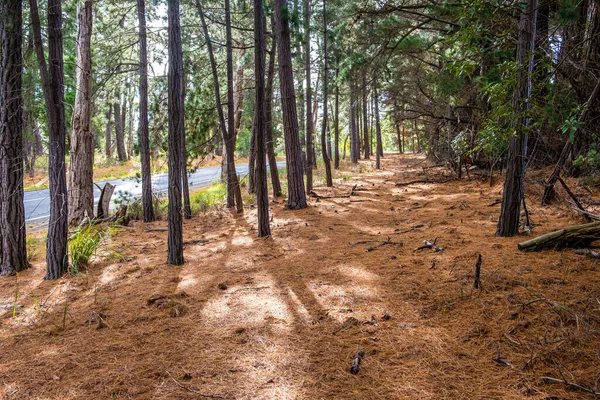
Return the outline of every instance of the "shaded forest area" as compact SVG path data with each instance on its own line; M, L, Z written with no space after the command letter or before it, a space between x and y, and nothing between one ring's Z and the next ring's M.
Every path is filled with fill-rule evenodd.
M578 398L598 395L598 287L595 241L600 238L598 203L600 88L600 2L596 0L458 1L223 0L130 0L0 0L0 294L3 397L10 398L339 398ZM27 223L25 188L44 188L50 212L42 230ZM190 177L199 167L220 164L220 176L203 190L190 190ZM111 174L139 181L140 198L124 192L113 198L114 185L101 181ZM155 174L168 171L168 190L153 188ZM237 172L242 160L249 167L247 176Z

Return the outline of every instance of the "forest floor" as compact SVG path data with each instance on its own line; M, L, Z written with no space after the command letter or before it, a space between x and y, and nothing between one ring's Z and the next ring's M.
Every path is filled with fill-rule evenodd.
M201 214L184 222L185 265L166 266L167 232L147 229L165 227L165 220L149 224L137 222L117 234L84 275L43 282L44 258L37 256L32 268L16 276L0 278L0 333L0 395L4 398L67 399L193 399L578 399L595 397L575 385L594 391L599 377L600 278L598 261L567 252L519 253L516 244L528 237L500 238L494 236L500 205L489 205L501 196L502 181L491 187L485 178L447 181L453 173L413 155L386 155L381 172L372 170L373 161L363 161L334 186L337 196L354 190L354 196L310 199L307 210L285 211L283 198L271 204L272 238L256 238L256 210L247 207L243 216L235 216L224 208ZM532 172L527 182L533 236L582 221L564 200L546 209L538 206L544 173ZM482 256L481 289L473 289L473 271L478 252ZM349 373L354 355L361 350L363 358L357 375ZM598 198L570 179L571 188L583 196ZM414 249L434 239L442 251ZM445 182L395 185L425 179ZM334 194L326 188L316 188L320 195Z

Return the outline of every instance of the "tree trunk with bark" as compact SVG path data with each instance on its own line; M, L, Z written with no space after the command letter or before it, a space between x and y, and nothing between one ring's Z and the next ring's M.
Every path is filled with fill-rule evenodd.
M48 119L49 146L49 176L50 212L46 245L46 272L45 279L59 279L66 270L68 263L67 243L68 227L68 215L65 152L66 130L64 102L64 73L62 31L62 9L60 0L48 0L48 44L49 66L47 66L43 46L37 0L29 0L34 40L42 84Z
M133 94L129 97L128 110L128 126L127 155L127 159L130 160L133 155L133 144L134 140L133 129L134 122L133 113L133 105L134 99Z
M287 209L301 209L307 207L305 188L303 178L301 158L301 151L296 110L296 101L291 57L290 42L289 13L284 0L275 0L274 10L276 25L276 34L278 45L279 76L282 101L283 119L286 155L288 186L288 194Z
M0 275L12 275L29 267L27 256L23 182L23 123L22 73L23 67L22 44L22 2L18 0L0 0L0 184Z
M375 76L373 83L373 96L374 108L375 120L376 142L376 169L381 169L381 162L380 160L383 155L383 149L382 142L380 121L379 112L379 98L377 88L377 80Z
M113 106L111 102L107 99L107 104L108 108L106 112L106 117L107 121L105 131L105 154L107 159L111 159L113 155L112 152L112 118ZM110 94L106 97L110 98Z
M369 137L368 116L368 112L367 107L368 103L367 100L368 96L367 84L367 77L366 68L364 68L362 74L362 109L363 113L362 117L363 127L364 143L363 141L364 153L364 159L370 159L370 147Z
M339 140L339 67L336 67L335 74L335 90L334 123L334 167L336 170L339 169L340 163ZM339 66L339 59L337 63Z
M180 265L184 263L183 246L182 205L182 181L181 177L182 153L182 138L184 131L183 69L183 63L179 7L179 0L168 0L168 51L169 55L168 86L168 106L169 124L168 147L169 154L168 161L168 181L169 185L168 194L168 253L167 264Z
M349 125L350 147L350 157L353 164L357 163L359 158L359 136L357 130L357 101L355 93L355 85L350 80L350 112Z
M216 104L222 136L226 146L227 167L227 205L230 209L235 206L238 213L243 211L243 206L241 192L234 162L234 152L235 143L228 130L225 119L221 102L219 81L216 63L208 30L202 6L199 0L196 0L196 5L200 16L209 56L213 78ZM228 55L231 51L230 32L231 28L229 10L229 1L226 1L226 25L229 25L229 46ZM229 60L227 65L231 65L231 60ZM228 66L228 72L232 68Z
M501 210L496 235L506 237L513 236L518 233L520 216L520 208L524 198L524 184L527 149L527 131L529 124L529 101L531 94L531 74L533 70L533 57L535 46L536 17L538 0L529 0L526 7L521 14L519 26L519 39L517 47L517 63L518 67L517 78L517 87L513 95L513 110L516 117L514 126L517 133L510 141L507 171L504 186Z
M115 129L115 137L117 152L118 161L123 162L127 161L127 158L124 141L124 121L123 117L125 114L125 106L122 107L121 102L121 95L118 89L115 96L114 107Z
M73 128L71 141L68 195L69 225L78 225L86 217L93 218L94 214L93 209L94 200L93 181L93 168L94 138L91 125L92 107L92 72L91 43L93 20L92 0L86 0L78 9L78 30L76 44L77 51L76 86L76 93L72 121Z
M321 136L321 146L323 161L326 173L326 184L329 188L333 186L330 158L327 152L327 138L326 138L328 123L328 109L327 105L328 101L328 76L329 72L328 68L327 35L327 17L326 0L323 0L323 55L324 59L323 74L323 116Z
M275 28L273 18L271 22L272 28L272 35L271 46L267 76L267 83L265 97L266 109L265 113L266 123L266 142L268 159L274 199L280 196L282 191L274 148L275 146L273 135L273 101L274 79L275 66L276 48Z
M258 219L258 237L265 237L270 235L268 190L265 153L266 120L265 109L265 55L266 51L265 38L264 14L262 0L254 0L254 39L255 61L255 81L256 99L255 103L256 111L255 115L256 159L255 169L256 187L256 199Z
M304 11L305 57L306 91L305 97L306 99L306 158L307 158L305 167L306 181L306 191L310 193L312 191L313 183L313 176L312 172L313 160L313 121L311 77L311 55L310 32L310 0L304 0Z
M150 154L149 132L148 109L148 71L146 21L145 0L137 0L137 9L139 25L140 55L140 70L139 93L139 128L138 132L140 147L141 175L142 179L142 204L144 217L144 222L152 222L155 218L153 207L152 196Z

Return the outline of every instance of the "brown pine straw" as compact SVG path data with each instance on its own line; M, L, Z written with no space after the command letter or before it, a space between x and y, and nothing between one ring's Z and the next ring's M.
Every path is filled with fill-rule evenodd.
M154 229L166 226L166 221L145 224L138 222L105 244L85 275L43 282L43 254L34 259L33 268L16 276L0 278L0 305L18 304L23 308L0 309L0 393L2 398L33 399L190 399L194 398L267 399L578 399L595 397L599 370L600 278L597 261L568 252L517 253L516 246L524 237L498 238L494 236L500 206L487 206L501 195L501 182L490 188L485 177L438 183L421 183L397 187L395 183L420 179L432 181L453 174L442 168L422 168L433 164L416 155L385 155L383 171L375 172L370 161L338 173L335 190L345 193L356 185L355 194L347 198L310 199L308 209L287 212L281 199L271 204L273 237L263 241L256 238L256 213L252 209L239 218L222 208L185 221L186 263L180 267L166 265L166 232ZM546 209L536 205L543 188L538 183L547 171L530 173L527 191L534 235L581 222L565 200ZM385 245L367 253L365 245L351 245L361 241L402 242L404 246ZM473 289L473 272L478 252L482 257L480 289ZM434 237L443 251L413 250ZM364 352L358 375L349 373L354 354ZM586 193L576 180L567 183L576 196ZM147 302L154 295L165 295L160 302ZM316 187L317 194L328 190Z

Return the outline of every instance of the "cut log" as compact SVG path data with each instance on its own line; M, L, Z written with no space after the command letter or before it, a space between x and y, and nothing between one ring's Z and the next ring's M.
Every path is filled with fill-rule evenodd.
M522 251L540 251L546 249L552 249L561 250L567 248L577 248L586 247L594 241L600 239L600 221L586 224L573 226L545 234L530 240L518 244L518 249Z
M96 219L103 219L108 217L109 215L110 201L113 193L115 189L115 186L107 182L102 189L98 204L97 211Z

